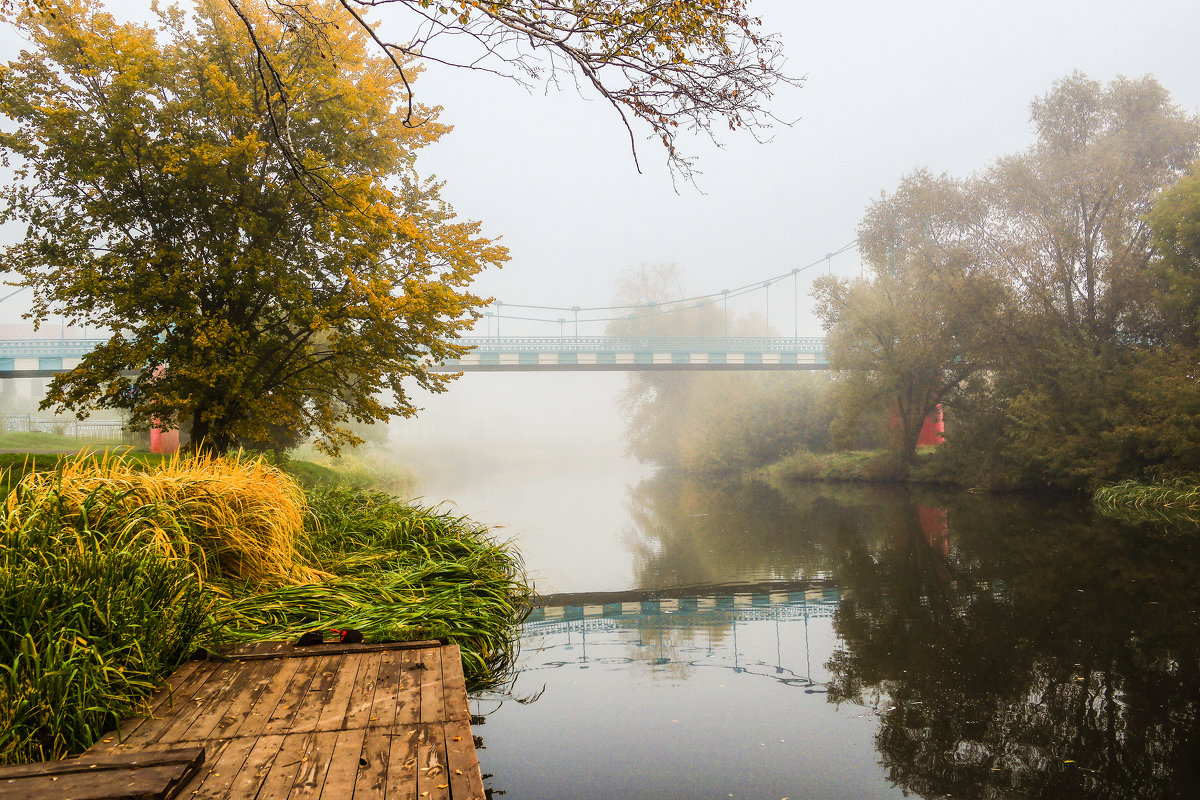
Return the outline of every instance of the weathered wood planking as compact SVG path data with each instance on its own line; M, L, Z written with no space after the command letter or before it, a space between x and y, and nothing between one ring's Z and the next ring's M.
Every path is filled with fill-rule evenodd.
M0 797L33 800L139 800L143 798L173 799L204 762L206 753L200 747L166 752L126 754L101 758L82 758L6 767L0 767Z
M202 767L185 783L176 787L179 797L212 800L327 798L331 800L484 800L484 789L470 726L469 707L458 646L439 642L355 645L330 644L298 649L282 642L245 647L224 659L191 662L183 666L151 701L146 716L124 721L118 730L102 738L83 758L142 756L203 748L207 757Z

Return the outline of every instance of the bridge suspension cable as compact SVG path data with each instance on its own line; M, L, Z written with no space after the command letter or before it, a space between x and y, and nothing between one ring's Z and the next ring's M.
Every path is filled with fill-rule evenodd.
M513 303L497 301L495 316L510 320L562 324L564 318L556 318L500 314L500 308L526 309L536 311L572 312L576 318L567 321L592 323L637 320L656 316L655 308L668 307L667 313L688 310L679 306L693 302L692 308L703 307L761 290L768 290L771 285L823 264L828 264L832 258L857 247L858 243L856 239L812 262L764 280L756 280L736 288L660 302L601 306L559 306ZM577 319L580 312L608 312L650 308L648 313L614 316L590 317L584 320ZM798 282L795 291L795 301L798 307Z

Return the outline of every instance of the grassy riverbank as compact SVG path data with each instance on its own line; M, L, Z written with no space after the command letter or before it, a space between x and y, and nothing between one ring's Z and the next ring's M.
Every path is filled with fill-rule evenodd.
M131 713L176 666L199 647L215 649L243 642L295 637L310 629L357 628L370 640L449 637L460 645L468 680L479 686L502 676L515 652L515 626L530 609L530 593L518 555L481 525L362 488L316 485L307 489L270 463L244 458L151 460L135 457L98 456L56 460L27 473L6 496L0 522L0 764L60 757L83 749L121 717Z
M798 451L758 471L759 476L780 485L799 483L878 483L932 485L968 490L1006 491L1031 488L1001 477L992 478L987 486L980 487L967 480L934 447L919 449L916 463L906 469L899 463L893 451L881 449L816 453ZM1130 523L1154 523L1176 528L1194 529L1200 525L1200 475L1155 480L1131 479L1101 486L1092 493L1093 504L1100 513Z
M886 449L851 450L817 453L805 450L798 450L759 470L759 474L771 481L783 483L821 482L953 484L954 482L939 469L933 447L918 448L916 463L908 467L899 461L894 451Z

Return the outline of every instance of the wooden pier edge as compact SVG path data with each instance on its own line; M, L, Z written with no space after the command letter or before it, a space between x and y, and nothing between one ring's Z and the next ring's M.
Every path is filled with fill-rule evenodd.
M344 645L339 643L300 648L281 642L257 644L217 658L184 664L149 702L144 716L124 721L79 758L53 763L88 780L76 800L199 798L278 800L284 798L464 800L485 800L482 776L471 730L469 705L459 647L444 641ZM151 773L128 765L158 763L160 782L150 787ZM190 772L171 778L165 772L187 763L188 754L196 763ZM22 800L65 795L21 792ZM134 794L127 791L131 773L141 781ZM126 768L110 770L95 766L104 764Z

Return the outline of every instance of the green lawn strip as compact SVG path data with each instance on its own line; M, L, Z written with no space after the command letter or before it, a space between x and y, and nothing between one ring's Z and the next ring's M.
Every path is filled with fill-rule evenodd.
M0 450L28 452L50 452L73 453L84 447L104 448L105 447L114 448L123 446L122 437L118 435L110 439L86 439L59 433L39 431L0 431Z

